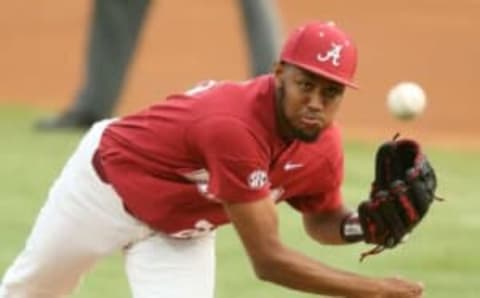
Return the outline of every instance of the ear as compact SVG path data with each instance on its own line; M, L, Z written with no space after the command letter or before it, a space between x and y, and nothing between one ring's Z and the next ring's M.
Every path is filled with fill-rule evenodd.
M285 66L283 62L278 61L274 63L273 68L273 73L275 81L278 87L279 83L280 85L281 77L282 77L285 70Z

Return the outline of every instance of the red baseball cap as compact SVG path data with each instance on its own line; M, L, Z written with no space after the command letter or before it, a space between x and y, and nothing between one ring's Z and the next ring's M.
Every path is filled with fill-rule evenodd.
M347 86L357 89L358 87L353 80L357 64L357 50L355 45L349 36L340 29L332 22L319 22L317 21L308 23L298 28L291 33L287 39L282 49L280 56L280 60L304 69Z

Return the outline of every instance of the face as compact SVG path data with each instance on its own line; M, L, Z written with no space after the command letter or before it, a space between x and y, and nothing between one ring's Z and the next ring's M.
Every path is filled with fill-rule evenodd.
M345 88L343 85L332 81L292 65L284 63L278 63L274 70L277 93L276 115L281 134L288 139L296 139L306 142L314 142L322 131L332 123L339 108Z

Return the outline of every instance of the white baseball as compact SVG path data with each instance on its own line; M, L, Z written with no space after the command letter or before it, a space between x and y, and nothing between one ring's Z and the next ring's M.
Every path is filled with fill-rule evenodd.
M424 110L426 106L426 94L421 86L413 82L401 82L391 88L387 96L387 105L391 113L397 118L404 120L412 119L421 114Z

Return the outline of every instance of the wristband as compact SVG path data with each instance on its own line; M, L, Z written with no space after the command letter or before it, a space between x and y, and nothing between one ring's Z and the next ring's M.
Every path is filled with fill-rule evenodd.
M351 213L351 214L345 217L342 222L340 228L341 237L345 242L350 243L358 242L364 240L364 235L362 227L357 213Z

